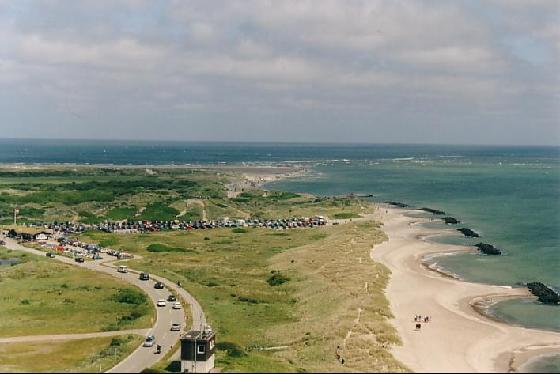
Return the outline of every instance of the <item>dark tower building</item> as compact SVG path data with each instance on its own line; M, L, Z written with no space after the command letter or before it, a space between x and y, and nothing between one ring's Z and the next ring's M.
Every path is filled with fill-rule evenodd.
M181 337L181 371L184 373L209 373L214 367L215 334L208 325L203 331L198 331L192 330Z

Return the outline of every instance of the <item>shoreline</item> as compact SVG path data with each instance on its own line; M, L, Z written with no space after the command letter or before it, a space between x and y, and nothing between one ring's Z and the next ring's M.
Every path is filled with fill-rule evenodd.
M383 222L383 228L389 239L373 248L370 255L372 259L387 266L392 272L386 291L394 317L391 322L396 327L403 342L402 346L393 347L392 352L397 359L415 372L515 372L529 361L551 352L560 353L560 332L528 328L497 320L482 310L487 303L508 298L531 297L527 289L468 282L429 266L425 261L426 256L440 255L473 250L468 247L430 242L425 238L441 232L441 230L424 228L418 223L429 222L427 219L407 216L412 210L382 206L377 211L377 218ZM423 323L420 331L415 331L413 317L418 314L431 316L431 322Z

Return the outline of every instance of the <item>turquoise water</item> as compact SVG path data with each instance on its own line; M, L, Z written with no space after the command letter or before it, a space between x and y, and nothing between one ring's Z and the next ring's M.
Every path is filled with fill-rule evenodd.
M430 158L405 160L352 161L348 163L323 163L316 168L317 175L307 178L271 183L271 188L330 195L347 193L374 194L375 201L396 200L415 206L427 206L443 210L462 221L458 227L470 227L482 235L478 240L458 237L441 237L431 239L449 244L473 244L482 240L504 249L504 256L487 256L476 254L462 254L437 258L438 265L470 281L512 286L530 281L540 281L560 289L560 182L560 158L556 152L546 159L526 153L522 156L514 153L500 157L461 158L445 159ZM492 312L506 320L528 326L560 330L560 307L534 304L506 302L497 304Z
M533 362L522 368L522 372L531 373L560 373L560 354L558 355L547 356Z

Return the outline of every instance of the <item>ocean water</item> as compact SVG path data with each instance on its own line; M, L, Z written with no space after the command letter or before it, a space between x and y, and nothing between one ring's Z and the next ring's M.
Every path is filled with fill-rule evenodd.
M384 158L367 161L325 162L315 168L316 174L311 177L274 183L268 186L273 188L329 195L349 193L373 194L376 201L397 200L419 207L426 206L443 210L462 221L458 227L469 227L482 234L480 239L469 239L458 236L445 236L431 239L445 243L469 245L481 241L493 244L504 250L504 256L487 256L476 254L461 254L437 258L438 265L466 280L491 284L514 286L530 281L541 281L560 290L560 163L559 148L537 149L487 149L475 154L458 149L448 149L439 156L411 152L397 160ZM531 327L560 330L560 307L517 301L498 303L491 312L507 321Z
M0 139L0 163L55 163L149 165L224 163L261 163L276 164L303 163L312 168L311 176L272 183L269 188L312 193L320 195L335 195L351 193L374 194L374 201L397 200L419 207L426 206L443 210L462 221L461 227L470 227L482 235L478 241L458 236L444 236L431 239L451 244L473 244L481 240L504 249L504 256L487 256L475 254L444 256L437 259L438 265L470 281L513 286L530 281L541 281L560 290L560 147L508 147L468 146L317 144L142 142L63 140L22 140ZM510 300L496 305L490 312L505 321L532 327L560 330L560 306L545 306L530 300ZM547 358L534 363L535 367L559 371L558 359Z

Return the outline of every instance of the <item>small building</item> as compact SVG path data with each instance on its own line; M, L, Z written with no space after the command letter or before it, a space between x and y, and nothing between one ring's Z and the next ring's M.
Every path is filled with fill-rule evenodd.
M208 373L212 371L214 367L215 334L211 328L208 326L202 331L191 330L181 337L181 372L186 373Z

